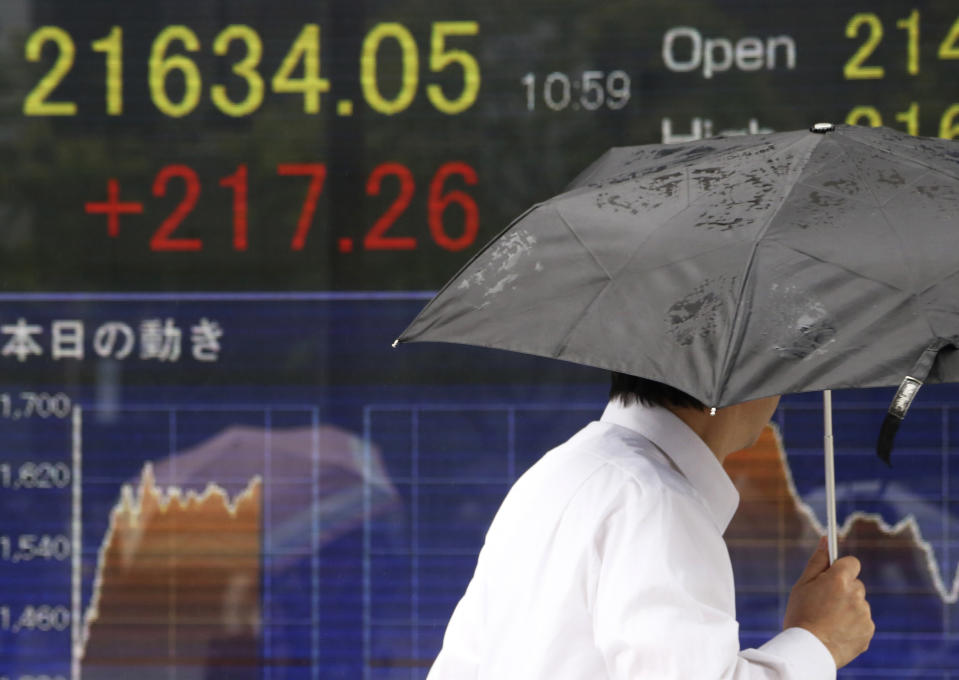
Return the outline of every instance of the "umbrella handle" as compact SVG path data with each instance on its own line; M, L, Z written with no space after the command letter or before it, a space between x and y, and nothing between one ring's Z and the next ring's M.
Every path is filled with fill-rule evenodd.
M835 488L834 453L831 390L824 390L823 394L824 410L824 451L826 502L827 526L829 565L833 564L838 556L836 505Z

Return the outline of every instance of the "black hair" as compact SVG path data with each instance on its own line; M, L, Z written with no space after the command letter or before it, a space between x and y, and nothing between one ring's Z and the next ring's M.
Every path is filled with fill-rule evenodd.
M610 399L619 399L623 404L628 406L638 401L647 406L655 406L679 408L694 408L700 410L706 410L706 406L697 399L676 388L657 381L616 372L611 372L611 378Z

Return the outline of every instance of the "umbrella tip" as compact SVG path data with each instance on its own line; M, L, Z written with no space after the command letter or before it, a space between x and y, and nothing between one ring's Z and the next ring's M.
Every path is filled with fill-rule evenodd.
M399 338L398 338L394 340L391 347L395 349L398 345L399 341Z
M823 122L814 124L809 128L812 133L823 134L834 131L836 129L834 124Z

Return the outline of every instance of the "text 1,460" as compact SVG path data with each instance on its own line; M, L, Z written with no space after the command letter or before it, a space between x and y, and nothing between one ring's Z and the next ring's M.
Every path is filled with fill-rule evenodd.
M385 22L377 24L365 35L358 61L359 81L366 104L374 111L388 116L404 111L415 101L421 75L420 51L412 32L403 23ZM184 24L163 27L152 42L146 75L151 101L161 113L178 119L195 111L202 100L204 78L195 56L203 47L195 31ZM448 41L460 41L480 34L476 21L434 21L429 40L428 70L437 77L450 68L462 78L457 93L449 82L427 84L426 95L436 110L451 115L468 110L476 101L481 84L480 66L473 53L460 47L452 48ZM242 45L242 57L231 64L233 78L227 83L215 83L208 90L213 105L226 116L239 117L251 115L261 107L267 90L264 75L260 73L265 44L257 31L248 25L232 24L220 31L211 42L214 56L227 59L233 44ZM55 98L55 91L74 66L77 50L72 36L61 27L47 25L34 30L25 43L25 58L31 62L41 62L45 45L52 44L57 52L53 63L24 99L23 114L29 116L77 116L77 102ZM269 81L273 94L301 94L303 113L316 114L321 110L321 95L330 92L333 85L321 72L320 25L304 24ZM105 112L112 117L124 114L124 30L114 25L106 36L91 43L91 51L104 53ZM381 48L391 42L400 50L401 65L399 82L381 86L379 65ZM336 103L337 115L352 115L354 107L351 99L339 99ZM169 85L173 74L180 85L171 96Z
M44 605L28 605L18 610L12 608L8 606L0 606L0 632L20 633L25 632L61 632L69 629L71 621L71 611L64 606L42 604Z

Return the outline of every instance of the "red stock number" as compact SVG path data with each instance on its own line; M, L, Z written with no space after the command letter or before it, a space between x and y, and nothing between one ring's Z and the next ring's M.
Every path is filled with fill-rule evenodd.
M463 250L474 243L479 230L479 208L475 199L465 189L479 184L476 171L466 163L455 161L442 164L430 179L426 194L426 211L429 235L436 246L449 251ZM362 237L362 249L368 251L392 251L415 250L420 242L415 236L399 234L396 223L416 199L416 184L410 168L396 162L385 162L375 167L367 179L365 189L367 197L393 196L385 210ZM195 208L201 195L201 181L195 170L183 164L171 164L161 168L153 180L152 195L157 198L180 195L179 202L151 236L148 247L154 252L194 252L203 250L204 244L202 238L178 236L177 231ZM306 247L318 204L326 184L327 168L325 163L279 163L276 170L278 177L299 178L306 187L289 243L290 251L301 251ZM218 186L232 191L232 246L237 252L249 249L249 176L247 164L240 164L233 173L219 179ZM108 236L117 237L120 231L119 220L121 215L143 213L142 203L121 201L119 181L112 177L108 182L109 200L101 202L87 202L87 214L106 214ZM340 252L353 252L353 238L341 237L338 242Z

